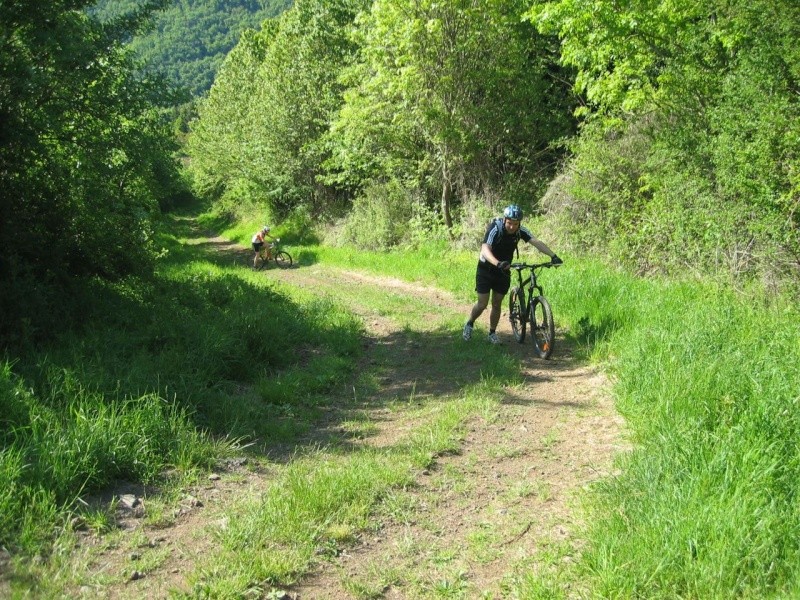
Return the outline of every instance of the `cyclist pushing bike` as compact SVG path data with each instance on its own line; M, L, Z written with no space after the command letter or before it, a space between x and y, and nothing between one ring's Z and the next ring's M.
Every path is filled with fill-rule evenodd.
M468 321L464 325L462 333L464 340L470 341L475 322L487 307L491 296L492 307L490 312L488 340L494 344L500 343L495 332L501 315L503 299L509 290L511 281L510 272L510 265L520 240L524 241L534 246L537 250L551 258L552 264L560 266L563 262L545 243L539 240L525 227L520 224L524 214L519 206L511 204L505 208L503 216L492 220L487 228L481 247L476 273L476 283L477 301L472 308Z
M253 268L256 269L260 251L265 243L266 238L274 242L279 241L268 233L271 231L269 226L265 225L253 235L251 240L253 249L255 253L253 261ZM266 249L267 257L271 256L269 246Z

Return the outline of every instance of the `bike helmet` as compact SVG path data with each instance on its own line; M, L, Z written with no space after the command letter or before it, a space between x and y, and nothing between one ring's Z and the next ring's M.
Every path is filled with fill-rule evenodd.
M266 225L265 224L262 228L262 232L265 233L269 233L270 231L270 227Z
M515 204L507 206L504 210L504 217L512 220L521 221L523 217L523 211Z

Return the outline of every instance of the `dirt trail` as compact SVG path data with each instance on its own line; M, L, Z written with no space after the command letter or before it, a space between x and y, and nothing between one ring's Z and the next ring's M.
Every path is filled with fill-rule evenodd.
M528 345L515 343L505 314L497 333L504 343L500 350L511 354L521 361L524 384L506 388L506 395L494 413L470 421L459 453L438 458L432 468L421 474L415 488L405 491L400 508L382 516L380 526L365 533L337 558L321 560L310 574L283 597L296 599L409 598L429 597L502 598L521 575L552 564L554 553L559 561L573 561L582 544L576 537L574 505L577 491L610 470L613 455L623 448L621 419L615 413L603 375L577 360L562 341L549 362L534 358ZM390 294L424 312L419 328L440 332L432 337L418 336L392 314L380 314L356 301L347 304L366 324L365 369L380 359L382 368L380 396L435 400L437 394L456 393L461 382L459 373L443 374L429 361L416 360L418 354L443 351L466 342L460 339L460 328L441 336L442 324L468 313L470 306L442 290L341 269L297 265L285 271L270 266L262 276L294 286L308 286L318 293L353 299L364 293ZM210 537L204 533L218 521L233 498L265 488L271 474L235 468L236 477L213 478L198 487L182 501L173 523L164 529L138 532L143 545L163 549L161 564L139 580L134 574L125 584L81 590L86 597L169 597L169 589L186 589L185 577L203 552L214 552ZM417 426L406 413L366 399L361 409L377 430L361 443L388 445ZM131 571L130 545L110 546L92 570L103 569L111 574ZM250 252L218 239L210 241L229 259L245 266ZM484 315L470 344L486 344ZM122 523L134 531L139 527L134 517ZM442 347L424 348L425 343Z
M569 553L581 546L573 536L575 492L609 471L613 455L623 448L621 437L622 421L615 412L602 374L573 358L571 350L561 342L550 361L533 358L529 345L515 343L507 318L502 318L498 332L504 349L521 360L524 384L506 389L508 393L491 419L476 419L471 422L459 454L439 458L434 468L422 477L413 493L422 517L412 522L391 522L376 534L367 536L334 563L324 563L295 590L301 598L339 599L356 597L343 588L343 581L378 579L392 571L424 579L416 587L461 589L465 597L501 598L501 589L522 571L534 569L540 553L563 542L561 560L573 560ZM269 271L266 276L298 286L310 286L318 290L347 289L350 298L356 295L354 288L373 286L464 316L470 307L442 290L351 271L314 267ZM392 381L418 381L425 378L425 368L408 360L397 360L392 366ZM391 320L365 315L365 322L370 338L377 341L399 334ZM381 432L370 440L377 445L403 425L392 422L391 414L380 415ZM407 581L401 586L386 585L382 598L410 598ZM457 343L484 344L486 312L470 342ZM460 329L451 333L460 339Z

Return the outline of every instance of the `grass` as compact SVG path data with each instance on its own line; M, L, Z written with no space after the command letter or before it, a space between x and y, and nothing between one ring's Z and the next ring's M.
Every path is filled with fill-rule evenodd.
M341 381L352 368L359 351L360 325L345 309L314 298L293 298L247 271L219 260L218 252L186 245L194 233L179 218L161 237L165 257L152 279L131 279L112 284L88 280L83 305L86 323L81 329L51 333L51 342L0 362L0 543L19 556L50 555L55 536L70 536L71 515L85 513L84 521L103 527L99 512L79 500L121 479L166 485L163 474L169 470L190 478L194 471L207 469L247 441L267 443L295 437L307 419L295 426L291 412L313 413L314 399ZM299 355L312 348L311 375L296 368ZM253 310L266 301L270 310Z
M578 567L586 588L601 597L785 597L797 590L797 544L800 522L796 508L798 453L800 369L800 328L793 304L767 303L756 294L743 295L698 282L644 281L585 262L558 273L567 281L553 291L553 302L586 354L606 363L614 379L619 408L628 424L635 450L620 459L620 475L601 482L587 499L588 546ZM533 591L523 598L549 597L545 592Z
M402 582L402 575L395 569L382 564L372 563L365 568L362 573L351 575L342 574L341 577L343 588L355 598L362 600L369 600L382 598L386 590L391 586Z
M315 247L313 253L319 262L384 275L390 274L402 280L413 281L451 291L458 297L474 301L474 277L464 277L464 273L474 273L474 268L477 263L477 253L454 252L443 242L434 242L424 248L405 252L372 252L362 251L351 248L325 247L321 246Z
M0 364L5 444L0 459L0 537L21 560L16 568L15 589L49 598L80 582L80 570L69 572L69 548L74 546L71 515L80 514L83 525L112 538L109 507L86 506L81 499L123 478L160 485L160 496L149 500L145 522L154 527L169 526L171 489L178 489L223 458L250 448L267 450L291 444L308 432L324 407L343 401L336 391L350 381L360 352L361 326L337 298L277 286L206 245L191 243L197 234L192 221L177 216L160 238L164 256L155 277L111 283L91 282L87 290L85 328L55 334L53 343ZM337 444L295 456L266 497L233 511L227 529L217 532L223 551L196 575L192 595L237 596L255 581L286 583L303 573L320 550L334 553L363 530L383 497L410 483L414 473L442 454L458 449L462 422L484 407L487 397L514 375L513 365L500 354L484 349L485 380L428 406L429 391L412 384L411 396L386 399L387 407L404 411L429 411L424 426L383 452L349 452ZM375 426L357 409L341 424L351 440L372 435ZM368 293L362 300L380 314L398 314L401 298ZM352 390L354 409L375 384L375 374L366 371ZM405 342L418 347L411 324L427 307L419 303L406 309ZM133 568L143 573L161 564L163 553L147 551ZM237 558L243 551L257 558L245 568ZM454 354L457 363L476 360L462 350ZM420 350L413 359L433 364L433 357ZM24 560L37 554L50 556L44 563ZM451 337L442 330L445 314L432 334ZM108 575L110 583L130 574Z
M452 451L458 447L464 421L479 411L487 401L484 385L466 395L425 409L428 414L425 424L391 447L377 450L368 447L339 454L333 448L321 449L316 453L294 461L284 470L263 497L248 500L230 510L228 526L218 534L222 552L198 568L189 597L200 595L223 598L232 597L249 582L258 581L286 585L295 582L321 552L335 555L342 544L347 544L360 532L368 528L369 518L386 497L388 510L395 510L396 490L412 483L416 472L428 466L438 455Z
M800 415L796 409L800 384L800 330L794 309L747 302L723 290L665 283L666 294L654 286L643 311L653 328L628 330L616 367L620 408L633 427L638 448L625 462L623 475L605 484L598 495L599 528L597 550L588 556L588 566L596 574L601 589L648 589L653 596L689 595L699 597L719 597L788 594L796 585L798 518L795 499L800 455L795 441L800 433ZM620 569L635 557L635 568ZM643 553L643 546L658 550Z

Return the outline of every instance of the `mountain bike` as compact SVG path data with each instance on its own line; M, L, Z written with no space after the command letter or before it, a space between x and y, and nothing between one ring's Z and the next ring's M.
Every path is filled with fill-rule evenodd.
M255 270L262 270L271 259L281 268L289 268L292 264L292 258L288 252L281 250L278 245L279 239L275 242L270 244L264 244L260 250L255 261ZM270 251L269 255L266 250Z
M509 317L516 342L523 343L526 336L526 330L529 326L536 354L541 358L546 359L551 355L554 346L555 330L553 317L551 308L537 279L537 271L546 268L557 266L550 262L537 264L513 263L509 267L517 272L517 285L511 289L509 296ZM529 271L529 275L523 275Z

